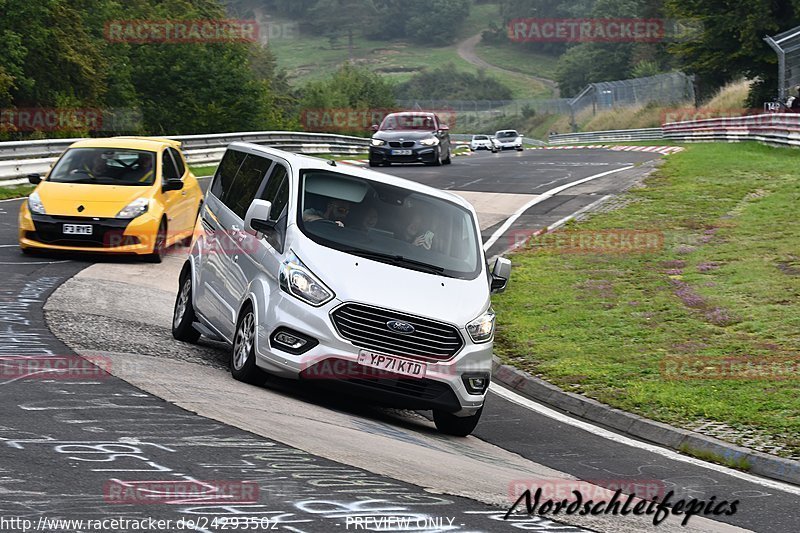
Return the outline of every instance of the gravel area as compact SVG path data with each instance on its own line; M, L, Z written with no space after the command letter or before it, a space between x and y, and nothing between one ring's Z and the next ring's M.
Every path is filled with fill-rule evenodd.
M103 351L123 353L132 353L173 359L228 370L229 352L224 344L201 338L200 344L196 345L174 341L170 329L162 327L90 314L77 314L51 310L45 312L45 317L52 332L69 346L78 352L95 351Z

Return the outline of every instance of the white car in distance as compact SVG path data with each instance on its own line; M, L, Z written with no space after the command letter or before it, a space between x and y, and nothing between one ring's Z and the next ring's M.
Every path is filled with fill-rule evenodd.
M513 149L519 151L523 151L523 136L515 130L500 130L495 133L495 138L500 150Z
M474 151L484 149L489 150L496 154L498 148L493 138L487 135L474 135L470 142L470 150L474 152Z

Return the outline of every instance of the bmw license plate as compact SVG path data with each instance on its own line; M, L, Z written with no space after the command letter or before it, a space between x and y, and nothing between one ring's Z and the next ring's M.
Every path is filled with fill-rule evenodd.
M358 363L362 365L392 373L404 375L416 378L421 378L425 377L427 369L427 364L389 355L362 350L358 354Z
M392 155L412 155L412 150L393 150L391 151Z
M93 226L91 225L67 224L63 224L62 230L63 234L82 235L92 235L93 231Z

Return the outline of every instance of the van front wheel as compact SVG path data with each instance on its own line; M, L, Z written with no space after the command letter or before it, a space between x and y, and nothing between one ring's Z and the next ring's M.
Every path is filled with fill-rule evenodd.
M241 313L237 324L231 360L231 373L234 378L240 381L256 385L260 385L264 383L266 377L263 371L256 366L254 349L256 329L255 316L251 307L245 307Z
M440 433L456 436L465 437L471 434L479 422L483 410L482 406L475 414L465 417L458 417L451 413L437 409L433 409L433 417L436 426Z

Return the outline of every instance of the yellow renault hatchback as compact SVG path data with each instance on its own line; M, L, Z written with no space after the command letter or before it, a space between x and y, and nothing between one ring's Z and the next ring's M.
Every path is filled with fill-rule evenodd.
M42 249L68 251L84 251L142 255L155 262L161 262L167 248L191 236L204 195L196 179L187 166L178 141L159 138L135 137L78 140L65 151L45 178L33 173L28 179L38 186L22 205L19 218L19 245L24 253Z

